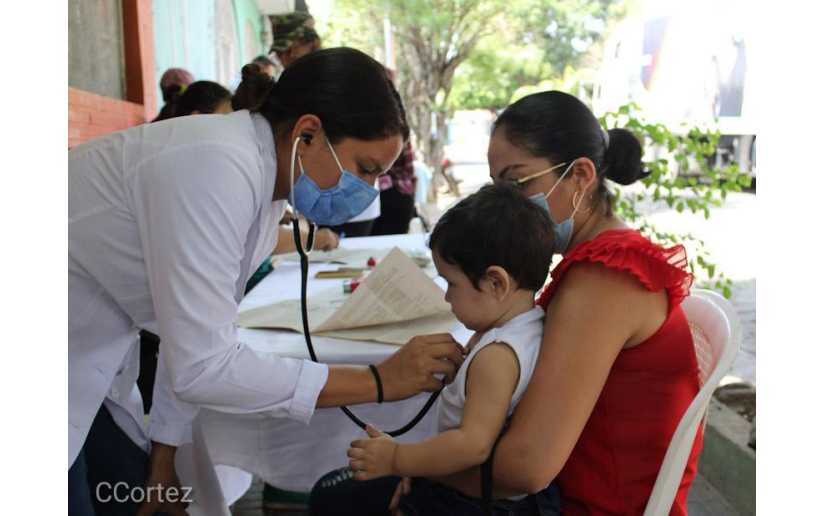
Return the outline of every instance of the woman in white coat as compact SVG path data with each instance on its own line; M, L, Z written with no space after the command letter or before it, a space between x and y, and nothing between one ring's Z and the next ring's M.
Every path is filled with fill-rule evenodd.
M119 457L135 453L112 443L136 441L120 438L142 422L135 355L138 331L144 328L158 333L162 342L147 443L124 467L133 475L163 482L176 446L188 441L191 421L199 407L236 413L258 413L309 421L315 408L376 401L378 379L368 367L339 367L259 354L238 342L235 321L245 282L275 245L278 225L287 200L304 216L319 224L337 225L365 209L376 198L375 179L395 162L408 131L401 101L380 64L357 50L342 48L311 53L287 69L258 106L226 115L203 115L144 125L100 138L69 151L69 514L89 514L102 503L87 462L117 463ZM462 354L449 335L418 337L376 367L386 400L396 400L439 388L441 373L451 380ZM105 457L91 457L92 441L106 442ZM137 505L125 504L123 514L135 513Z

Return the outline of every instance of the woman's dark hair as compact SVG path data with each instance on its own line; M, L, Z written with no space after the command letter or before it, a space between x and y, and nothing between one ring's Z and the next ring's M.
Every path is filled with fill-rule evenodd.
M171 118L190 115L196 111L202 114L214 113L221 102L230 102L232 98L231 92L219 84L211 81L197 81L184 88L182 94L176 95L169 100L154 121L159 121Z
M215 111L222 102L230 102L232 97L231 92L220 84L210 81L196 81L188 86L186 90L180 97L176 107L175 116L186 116L191 114L195 111L204 114L214 113Z
M180 84L171 84L161 89L164 105L156 117L152 122L160 121L174 117L177 104L186 87Z
M520 289L539 290L545 283L554 251L553 231L549 215L537 205L526 199L518 188L508 184L498 183L487 185L450 208L438 221L432 232L428 245L446 262L458 266L477 288L488 267L496 265L505 269L514 279Z
M648 174L642 170L642 150L639 140L628 130L617 128L605 132L590 109L576 97L560 91L546 91L526 96L505 109L494 124L494 130L501 128L507 140L512 144L525 149L534 156L546 158L554 163L569 163L578 158L586 157L594 163L598 175L597 200L605 200L606 215L612 214L613 199L604 181L605 178L622 185L630 185Z
M399 134L406 140L409 134L404 108L399 95L381 64L358 50L344 47L319 50L301 57L285 70L276 82L253 63L242 68L242 80L232 99L232 106L234 110L245 109L259 113L267 119L276 133L289 131L300 117L306 114L313 114L321 120L325 133L333 144L346 137L364 140L376 140Z

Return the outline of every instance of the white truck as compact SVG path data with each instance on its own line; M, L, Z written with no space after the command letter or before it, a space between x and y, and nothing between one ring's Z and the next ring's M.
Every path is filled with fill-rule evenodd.
M671 131L681 132L688 127L718 128L721 134L715 158L716 166L735 162L755 179L755 148L756 130L750 101L753 89L748 83L749 51L748 42L751 31L748 6L743 0L695 0L688 2L665 0L651 0L640 5L615 27L605 39L602 63L595 82L591 102L596 113L614 111L620 106L632 101L639 105L649 120L664 123Z

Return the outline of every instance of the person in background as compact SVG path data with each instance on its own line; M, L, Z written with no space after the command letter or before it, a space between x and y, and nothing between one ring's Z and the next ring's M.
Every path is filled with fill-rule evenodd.
M180 68L170 68L165 71L161 77L160 84L164 105L157 117L154 121L169 118L169 112L177 99L194 80L193 75L187 70Z
M406 144L400 155L387 174L380 176L378 182L378 187L380 191L380 204L381 214L372 224L371 236L409 233L410 221L416 216L415 197L417 179L414 167L414 153L411 143L408 139Z
M260 55L252 60L251 64L254 64L260 67L263 72L271 77L275 78L277 66L275 62L265 55Z
M315 30L314 19L310 14L301 12L290 13L270 16L270 21L272 25L273 42L270 48L270 53L275 59L271 61L274 67L272 76L276 78L288 67L298 59L321 48L321 39Z
M153 122L161 121L166 119L199 114L226 114L232 112L231 99L232 95L230 91L218 83L210 81L197 81L184 88L182 94L173 96L164 107L164 109Z
M374 236L380 235L401 234L408 234L410 222L416 215L415 201L416 185L417 180L414 165L415 157L410 138L407 138L405 146L400 155L387 174L379 177L378 186L380 192L380 215L374 222L370 234ZM391 81L395 83L395 72L387 67L386 72Z

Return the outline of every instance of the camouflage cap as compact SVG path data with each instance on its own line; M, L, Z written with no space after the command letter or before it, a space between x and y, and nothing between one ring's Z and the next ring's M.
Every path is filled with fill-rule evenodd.
M273 41L270 52L284 52L296 42L309 42L320 38L314 28L314 18L307 13L299 12L294 12L290 13L277 15L271 15L269 18L272 25Z

